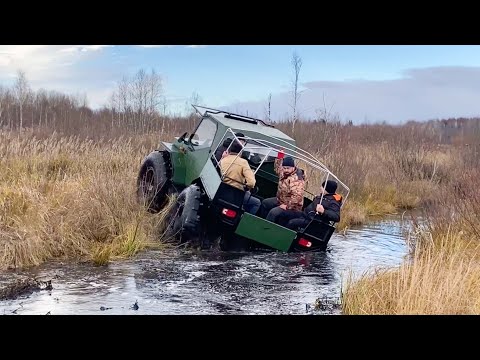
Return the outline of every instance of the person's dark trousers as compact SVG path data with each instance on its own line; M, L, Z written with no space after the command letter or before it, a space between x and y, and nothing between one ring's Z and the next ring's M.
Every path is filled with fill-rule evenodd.
M276 207L275 207L269 211L267 217L266 215L266 220L269 221L277 223L277 217L278 217L286 211L279 206L278 206Z
M298 231L299 228L303 228L307 226L310 222L312 220L308 219L302 212L302 217L289 220L286 226L288 228L295 231Z
M286 226L290 220L297 218L303 218L304 214L302 211L290 210L286 210L278 214L278 215L275 220L276 223L282 226L286 227Z
M246 191L244 198L244 201L243 206L246 212L247 212L254 215L256 214L261 205L261 200L252 196L250 191Z
M273 198L267 198L263 200L260 208L259 215L261 217L266 218L270 210L278 206L280 204L279 203L276 197L271 197Z

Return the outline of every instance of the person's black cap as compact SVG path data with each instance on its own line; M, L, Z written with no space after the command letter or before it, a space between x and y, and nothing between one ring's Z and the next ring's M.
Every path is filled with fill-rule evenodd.
M337 182L336 182L332 180L328 180L325 185L325 180L322 184L322 186L326 191L326 192L330 194L334 194L337 189Z
M282 166L296 167L295 166L295 165L293 157L289 156L288 156L284 158L282 162Z

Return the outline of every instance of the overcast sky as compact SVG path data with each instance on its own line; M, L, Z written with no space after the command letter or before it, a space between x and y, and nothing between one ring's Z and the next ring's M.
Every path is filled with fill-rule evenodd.
M266 110L268 95L272 93L272 118L279 119L291 114L291 93L293 74L291 59L294 50L302 60L299 79L301 94L298 106L301 115L312 118L324 108L344 120L351 120L357 123L383 121L392 122L466 116L480 116L478 103L480 99L480 46L406 46L402 45L348 46L296 46L292 45L278 46L259 45L249 46L161 45L157 46L127 45L0 45L0 85L11 86L18 68L25 71L33 89L42 88L76 94L86 93L90 106L95 108L104 105L116 84L125 75L132 75L141 68L148 69L154 68L164 79L165 94L171 111L182 111L186 100L195 92L199 94L204 105L216 108L225 107L231 110L263 117Z

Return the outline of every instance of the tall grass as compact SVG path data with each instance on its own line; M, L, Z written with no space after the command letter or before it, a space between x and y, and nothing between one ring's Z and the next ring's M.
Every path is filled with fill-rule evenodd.
M135 196L136 176L143 157L156 146L157 140L154 136L121 138L95 142L74 137L49 136L39 140L31 133L25 132L21 134L9 132L0 133L0 238L0 269L37 265L54 257L64 257L93 260L100 265L115 257L130 256L155 241L154 234L155 215L148 214L137 202Z
M351 276L347 279L346 288L342 297L342 309L344 314L480 314L480 264L478 260L478 253L480 246L477 240L467 240L458 232L450 230L433 238L429 232L422 233L423 240L428 242L428 246L414 250L412 257L403 263L399 269L380 270L367 273L358 280Z
M426 211L424 223L415 225L415 232L410 239L411 254L398 269L383 270L366 273L358 279L354 279L351 274L347 280L342 300L343 312L347 314L480 314L480 195L478 191L478 177L480 173L478 168L456 174L449 187L445 188Z

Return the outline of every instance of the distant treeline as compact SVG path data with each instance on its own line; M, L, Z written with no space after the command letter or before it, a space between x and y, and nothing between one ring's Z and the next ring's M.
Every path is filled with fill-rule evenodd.
M69 95L56 91L47 91L43 89L36 91L31 89L24 73L19 71L14 85L10 87L0 86L0 129L11 130L29 128L69 135L95 138L116 137L122 135L144 134L154 132L171 134L192 130L197 121L193 113L188 116L171 116L166 114L167 102L164 96L162 78L152 70L150 73L140 69L132 78L124 77L118 84L107 103L102 109L94 110L89 107L85 95ZM295 137L301 133L307 137L312 134L318 135L319 131L310 132L312 126L316 128L324 126L327 134L342 132L349 133L345 138L358 141L391 141L396 140L399 128L408 129L413 138L434 143L463 145L478 141L480 134L480 118L452 118L423 122L410 121L403 125L375 124L367 124L353 125L351 121L345 124L337 120L331 121L313 121L306 123L299 120L303 124L295 128ZM292 130L288 121L275 123L279 128L291 134Z

